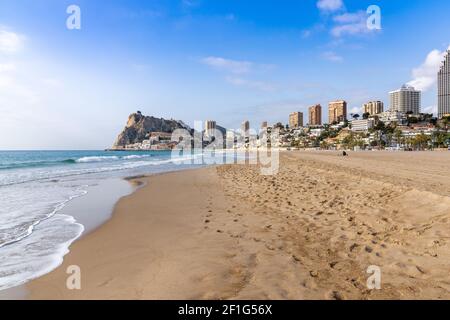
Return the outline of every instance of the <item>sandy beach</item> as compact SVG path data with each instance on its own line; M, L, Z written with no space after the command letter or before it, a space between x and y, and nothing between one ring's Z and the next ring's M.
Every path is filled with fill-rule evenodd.
M228 165L136 178L134 182L146 184L134 193L120 200L111 219L97 229L73 244L61 267L26 285L29 299L450 299L450 152L426 152L418 153L371 152L351 153L347 159L334 152L287 152L281 154L279 174L272 176L262 176L257 166L241 165ZM82 290L66 289L67 267L76 264L81 268ZM367 268L372 265L379 266L382 273L381 290L368 290L367 285Z

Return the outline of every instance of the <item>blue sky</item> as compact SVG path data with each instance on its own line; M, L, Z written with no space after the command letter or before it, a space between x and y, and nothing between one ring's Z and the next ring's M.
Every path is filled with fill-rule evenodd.
M398 0L291 0L275 1L221 0L122 1L116 0L0 0L0 149L96 149L110 146L131 112L140 110L147 115L179 119L191 124L196 120L213 119L227 128L238 128L242 121L248 119L256 127L264 120L286 122L291 111L306 111L309 106L318 103L325 107L323 120L327 122L326 107L329 100L346 99L352 112L360 112L361 103L371 100L383 100L388 107L388 92L410 82L424 91L422 105L424 111L434 110L436 105L435 75L443 54L450 44L450 26L448 20L450 2L439 0L402 1ZM366 26L368 5L377 5L381 8L382 30L369 30ZM66 28L67 8L72 3L81 8L81 30L70 30Z

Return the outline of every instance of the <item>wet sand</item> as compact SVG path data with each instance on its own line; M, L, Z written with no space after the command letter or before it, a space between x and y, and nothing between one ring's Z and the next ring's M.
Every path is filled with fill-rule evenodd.
M137 178L147 184L117 204L112 218L97 230L73 244L61 267L27 285L30 299L430 299L450 299L450 152L396 153L381 152L353 153L346 159L333 152L289 152L281 154L280 171L276 176L262 176L257 166L229 165ZM67 269L71 264L81 267L82 290L66 289ZM372 265L379 266L382 274L381 290L368 290L366 269Z

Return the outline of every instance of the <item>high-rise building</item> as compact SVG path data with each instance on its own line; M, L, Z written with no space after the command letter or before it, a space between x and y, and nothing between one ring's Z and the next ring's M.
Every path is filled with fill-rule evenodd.
M216 121L208 120L206 121L205 122L205 130L212 130L216 129Z
M380 101L372 101L363 105L364 114L365 113L367 113L371 115L376 115L384 112L384 103Z
M347 102L343 100L337 100L339 101L334 101L329 103L329 124L342 122L347 119Z
M208 120L206 121L205 122L205 134L208 136L214 136L215 131L216 127L216 121Z
M390 111L394 111L404 113L420 114L421 106L421 92L417 90L413 87L408 85L404 85L398 90L390 92Z
M442 64L439 71L438 76L438 117L441 118L445 115L450 113L450 50L448 50L445 56L445 59Z
M301 112L294 112L289 115L289 127L292 128L298 128L303 127L303 113Z
M242 134L246 137L248 137L250 134L250 122L248 121L244 121L241 126L241 128Z
M268 126L268 122L267 121L263 121L261 125L261 129L266 129Z
M317 126L322 125L322 106L319 104L309 108L309 122L310 126Z

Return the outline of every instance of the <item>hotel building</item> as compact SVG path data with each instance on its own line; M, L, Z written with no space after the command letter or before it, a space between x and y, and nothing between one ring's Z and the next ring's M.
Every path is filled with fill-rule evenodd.
M415 89L413 86L404 85L398 90L390 92L390 110L393 111L404 113L420 114L421 106L421 92Z
M205 120L205 135L208 137L213 137L215 133L216 127L216 121L207 120L206 122Z
M241 126L241 130L242 134L246 137L249 137L250 133L250 122L248 121L244 121Z
M387 111L377 115L376 118L387 125L390 125L391 123L395 123L399 125L403 125L407 123L407 119L406 114L395 111Z
M343 100L337 100L339 101L334 101L329 103L329 124L337 123L345 121L347 118L347 102Z
M373 119L367 119L363 120L354 120L351 122L352 126L351 130L355 132L366 132L370 129L374 128L375 124L375 120Z
M290 114L289 119L289 126L291 129L303 127L303 113L299 112L294 112Z
M322 125L322 108L320 104L319 104L309 108L309 125L312 126L318 126Z
M438 118L442 119L445 115L450 114L450 50L448 50L445 56L445 59L442 64L439 71L438 76Z
M363 105L364 114L365 113L367 113L371 115L375 115L384 112L384 106L383 102L379 101L372 101Z

